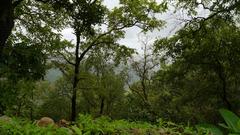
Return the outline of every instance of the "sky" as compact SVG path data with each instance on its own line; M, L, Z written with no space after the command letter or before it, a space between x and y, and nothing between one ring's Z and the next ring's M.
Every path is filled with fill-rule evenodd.
M159 31L157 30L152 31L154 32L148 32L146 36L150 38L151 39L150 43L154 41L154 40L158 38L168 37L172 35L179 29L184 26L184 19L188 18L188 16L182 11L177 11L175 14L174 9L174 8L170 6L170 10L165 13L161 14L157 16L158 18L165 21L166 23L164 27ZM141 34L140 33L140 29L136 27L134 27L126 29L126 33L125 38L120 40L119 43L135 49L140 53L142 52L141 48L141 44L140 42L143 35ZM64 29L62 33L64 38L70 40L75 40L72 29ZM104 4L110 9L112 9L114 7L119 5L119 1L117 0L104 0ZM206 14L204 10L203 12L199 12L204 15Z

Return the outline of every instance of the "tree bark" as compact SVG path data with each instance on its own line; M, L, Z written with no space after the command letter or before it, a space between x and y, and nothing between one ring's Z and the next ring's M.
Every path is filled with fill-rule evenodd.
M226 105L229 110L232 110L232 106L230 102L227 97L227 84L226 79L223 75L222 76L220 72L219 76L222 82L222 99L223 101Z
M99 115L100 113L100 117L103 113L104 109L104 98L101 98L100 110Z
M74 76L73 85L72 101L72 110L71 117L71 121L75 121L76 119L76 105L77 91L78 77L79 70L78 67L75 66Z
M7 108L5 106L0 103L0 116L3 115L4 115L4 110Z
M230 102L230 100L229 102L227 95L228 97L227 90L227 81L226 76L224 72L224 69L221 63L217 60L218 67L217 71L219 72L217 73L222 83L222 93L221 97L222 99L224 104L226 104L226 107L230 110L232 110L232 106Z
M73 87L72 100L71 118L71 121L75 121L76 119L76 107L77 91L77 86L79 81L78 77L79 73L80 60L79 55L80 37L80 33L78 32L76 32L76 36L77 40L76 42L75 57L74 73L73 83Z
M12 0L1 0L0 3L0 59L2 59L3 51L6 45L6 42L11 33L12 30L14 26L14 6L13 8Z

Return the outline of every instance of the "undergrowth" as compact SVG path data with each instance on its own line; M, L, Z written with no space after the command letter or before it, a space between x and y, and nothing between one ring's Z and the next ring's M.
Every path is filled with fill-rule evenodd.
M30 121L22 119L13 118L8 121L0 121L0 135L201 135L210 134L203 130L198 130L192 127L175 124L171 122L166 122L161 119L159 119L158 123L153 125L145 122L131 122L124 120L112 120L107 117L102 117L95 119L88 115L79 115L78 120L72 125L67 128L58 128L53 126L43 127L39 127L34 123Z

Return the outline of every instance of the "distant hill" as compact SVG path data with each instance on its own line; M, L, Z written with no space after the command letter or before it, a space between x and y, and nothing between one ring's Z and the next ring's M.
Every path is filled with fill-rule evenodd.
M52 69L47 70L46 74L44 78L44 80L48 81L52 83L53 83L61 77L62 77L63 74L62 73L59 69L55 68L50 68ZM137 76L135 71L131 70L129 70L129 81L130 81L129 83L131 84L139 80L140 78ZM116 68L116 72L117 72L121 71L124 67L126 65L122 66L124 65L120 66Z

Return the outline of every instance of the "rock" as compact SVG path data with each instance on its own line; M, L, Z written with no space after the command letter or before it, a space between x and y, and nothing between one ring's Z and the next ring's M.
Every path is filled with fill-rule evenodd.
M36 124L41 127L45 127L51 125L55 126L53 125L55 125L54 120L48 117L43 117L39 120L38 120Z
M5 115L4 115L0 117L0 121L5 122L11 122L12 120L13 119Z
M58 121L57 124L59 127L68 127L70 124L70 122L64 119L62 119Z

